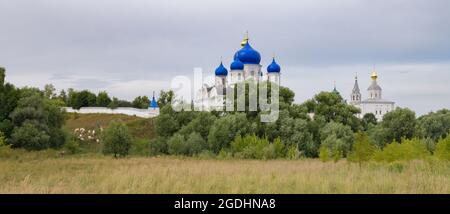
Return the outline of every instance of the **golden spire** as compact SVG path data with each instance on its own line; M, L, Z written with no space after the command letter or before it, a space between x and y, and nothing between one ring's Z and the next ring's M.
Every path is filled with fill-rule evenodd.
M249 39L248 32L249 31L246 31L246 35L242 42L241 41L241 46L244 47L247 43Z
M374 65L371 77L373 81L374 79L374 81L377 80L377 76L378 78L376 70L375 65Z

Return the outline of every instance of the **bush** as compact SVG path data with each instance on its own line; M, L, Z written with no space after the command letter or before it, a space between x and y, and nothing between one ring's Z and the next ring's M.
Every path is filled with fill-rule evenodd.
M320 138L322 142L322 146L326 146L331 153L334 159L342 157L346 157L349 152L351 151L354 140L354 135L350 127L342 124L341 123L329 122L320 130Z
M408 161L418 159L424 159L431 155L430 154L424 142L418 139L408 140L404 139L401 144L394 142L388 145L382 150L375 153L374 158L377 161L393 162L396 161Z
M185 144L185 139L183 135L179 134L175 134L169 139L167 143L168 149L168 153L172 155L183 155L188 154L188 147L186 143Z
M439 140L437 144L436 145L436 149L434 154L438 159L445 160L449 160L450 162L450 135L449 135L444 139Z
M77 139L71 139L71 140L67 142L64 146L64 149L70 153L71 154L76 154L80 152L81 151L80 146L80 145Z
M355 144L353 145L353 149L349 156L348 155L348 160L352 162L356 162L360 164L363 162L367 162L367 161L371 160L376 150L376 147L371 143L367 134L360 132L358 132L355 136Z
M343 157L344 151L344 146L345 144L343 140L338 138L335 134L333 134L329 136L323 141L319 151L319 157L323 162L328 161L332 159L336 162L337 161L341 158Z
M242 138L239 134L231 143L231 151L235 157L247 159L269 159L282 158L286 156L284 143L283 145L280 139L276 139L273 143L269 143L268 138L260 138L255 135L248 135Z
M6 142L4 134L1 131L0 134L0 158L9 156L11 152L12 148L11 150L10 145L7 145Z
M149 144L149 155L157 155L168 154L168 150L167 139L162 137L158 137L153 139L152 139Z
M286 158L291 159L291 160L298 159L300 157L300 153L297 147L298 146L292 145L294 146L290 146L287 150L286 154Z
M216 120L210 130L208 136L208 143L213 152L218 153L221 149L229 147L231 141L233 141L236 136L240 135L245 136L245 135L253 133L255 128L252 123L248 121L244 113L237 113L235 114L228 115Z
M198 154L204 150L205 150L209 147L208 146L206 142L199 133L195 132L192 132L187 138L186 144L187 148L187 155L191 156L194 155Z
M24 148L27 150L40 150L49 148L50 146L49 142L50 136L45 133L45 132L40 130L37 126L37 125L30 123L26 123L19 127L16 127L13 132L11 138L11 143L13 147L20 148Z
M104 144L103 153L106 154L112 154L116 157L123 157L128 155L131 145L132 139L127 127L123 122L117 121L112 121L102 134L101 140Z
M145 139L135 139L137 140L133 140L132 143L131 147L130 154L142 156L148 156L150 152L148 148L150 143L149 140Z

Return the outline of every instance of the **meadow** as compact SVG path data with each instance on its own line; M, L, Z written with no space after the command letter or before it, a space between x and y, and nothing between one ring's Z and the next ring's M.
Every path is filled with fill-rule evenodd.
M357 164L351 164L343 160L336 163L328 162L324 163L316 159L290 160L254 160L206 159L168 156L154 157L131 157L119 159L95 154L62 155L56 151L50 150L35 152L28 152L16 150L12 156L0 159L0 193L283 193L426 193L450 193L450 163L446 162L423 161L401 162L388 164L384 163L368 163L361 166Z

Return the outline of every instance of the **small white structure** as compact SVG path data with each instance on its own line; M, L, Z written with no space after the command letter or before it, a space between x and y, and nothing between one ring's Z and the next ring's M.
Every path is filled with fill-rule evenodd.
M155 117L159 115L159 107L155 99L154 93L153 92L153 96L148 108L146 109L140 109L128 107L120 107L112 109L111 108L103 107L83 107L78 110L71 107L63 107L62 109L69 113L90 114L120 114L139 117L144 118L150 118Z
M155 117L159 115L159 108L151 109L153 108L145 109L140 109L128 107L121 107L113 109L104 107L83 107L78 110L71 107L63 107L64 110L69 113L90 114L122 114L126 115L139 117L144 118L150 118Z
M372 82L368 89L367 88L368 94L368 99L362 101L362 97L360 91L357 77L355 77L355 84L351 94L350 100L350 104L351 104L361 109L361 114L358 115L361 119L365 114L370 113L374 114L378 121L382 120L383 116L390 111L394 110L395 106L395 102L390 101L382 99L382 89L377 83L377 77L378 79L377 73L375 67L374 68L371 76Z

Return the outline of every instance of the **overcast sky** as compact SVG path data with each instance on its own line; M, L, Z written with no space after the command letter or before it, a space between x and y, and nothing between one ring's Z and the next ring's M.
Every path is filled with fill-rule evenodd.
M291 88L296 94L296 102L300 103L322 90L331 91L335 80L341 95L348 99L357 72L364 98L370 82L371 68L376 64L384 98L395 101L398 106L411 108L421 114L443 108L450 108L450 0L356 0L260 1L227 0L221 1L178 0L162 1L138 0L117 1L109 0L0 0L0 66L7 68L7 81L20 86L34 86L42 88L47 83L53 83L58 90L65 88L86 89L94 91L106 90L112 95L124 99L130 99L139 95L151 95L153 90L169 89L171 79L177 75L186 75L192 78L194 66L202 68L206 75L211 75L222 59L228 67L244 36L245 31L249 31L251 45L261 53L264 70L269 63L274 52L282 70L282 84Z

